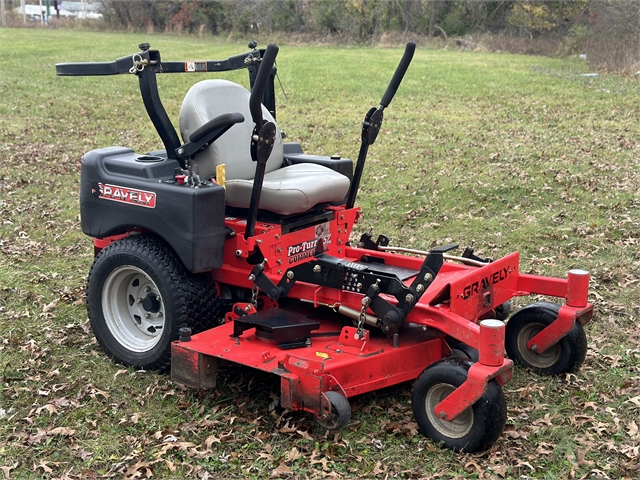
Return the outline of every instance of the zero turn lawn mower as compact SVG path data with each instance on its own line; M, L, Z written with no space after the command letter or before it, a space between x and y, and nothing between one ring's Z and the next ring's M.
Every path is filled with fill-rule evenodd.
M411 62L416 44L409 43L379 105L365 113L358 160L305 154L298 143L285 143L275 119L274 67L278 46L257 49L253 41L248 52L219 61L165 61L147 44L139 45L140 51L111 62L58 64L58 76L129 75L138 79L144 106L165 147L161 152L140 153L120 146L89 151L82 159L80 206L83 232L94 238L95 257L87 283L88 312L93 332L107 355L117 362L139 368L171 371L171 379L195 388L215 388L219 366L226 361L280 376L282 408L312 413L328 430L346 427L352 414L348 398L403 382L413 381L412 402L416 422L425 435L451 449L470 452L485 449L500 437L508 417L502 386L512 378L513 361L538 372L558 374L577 370L585 358L587 346L583 325L592 318L593 307L588 301L589 273L572 269L564 279L520 273L517 251L497 260L482 259L469 247L456 257L450 253L457 245L445 245L423 252L389 246L389 238L365 233L357 242L349 239L362 211L355 204L368 150L380 132L384 110L389 106ZM248 68L251 90L222 79L201 80L188 91L180 112L181 141L160 100L156 78L170 73L219 72ZM509 316L511 298L534 294L567 299L563 304L534 303Z

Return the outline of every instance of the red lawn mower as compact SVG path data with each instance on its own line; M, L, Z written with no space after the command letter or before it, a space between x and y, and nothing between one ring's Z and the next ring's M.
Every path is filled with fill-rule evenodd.
M583 325L592 318L593 307L588 301L589 273L573 269L564 280L520 273L518 252L496 260L479 258L470 247L457 257L449 253L458 246L446 245L422 252L390 246L388 237L364 234L356 244L349 237L361 214L355 204L369 146L376 141L384 115L412 60L415 44L409 43L379 106L370 109L364 118L358 161L305 154L298 143L286 143L275 121L274 66L278 48L274 44L259 50L253 41L249 52L223 60L163 62L158 51L143 43L139 52L111 62L58 64L58 76L125 74L137 77L145 107L166 149L141 155L128 148L112 147L91 151L82 158L80 207L83 232L94 238L96 256L87 283L88 314L96 339L110 358L127 366L170 371L173 380L195 388L215 388L219 366L226 361L280 376L282 408L311 412L328 430L346 427L351 415L349 397L413 380L412 403L416 421L424 434L452 450L472 452L486 448L500 437L508 417L502 386L512 377L513 361L538 372L558 374L577 370L585 358L587 346ZM188 91L180 112L181 141L158 96L157 76L171 73L228 71L247 67L252 91L221 78L199 81ZM564 298L564 305L543 302L526 306L509 318L511 297L535 294Z

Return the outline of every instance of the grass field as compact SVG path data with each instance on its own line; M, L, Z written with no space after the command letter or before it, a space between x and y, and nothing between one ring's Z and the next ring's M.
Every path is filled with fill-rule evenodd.
M5 478L197 477L500 478L640 478L640 193L640 87L636 79L613 76L583 77L585 66L577 60L419 49L396 97L385 113L383 129L370 155L358 202L366 212L357 234L375 226L374 233L387 233L393 245L422 248L454 242L463 246L473 243L480 255L497 257L519 249L523 272L562 276L571 268L585 268L593 274L590 300L597 306L593 322L586 327L590 346L584 366L576 375L542 378L519 368L505 390L508 406L507 429L495 446L481 454L456 454L442 450L419 433L411 412L409 383L352 399L352 422L341 432L328 434L308 416L281 410L273 381L231 368L214 391L188 391L159 374L124 369L106 359L90 332L84 302L84 288L93 253L91 240L80 231L78 200L81 155L92 149L112 145L130 146L140 153L162 147L145 113L134 78L129 76L57 78L54 63L76 61L110 61L134 52L146 40L168 60L219 59L245 51L247 42L228 44L209 39L28 29L0 29L0 368L0 467ZM283 46L278 57L279 74L287 99L278 91L278 118L290 141L300 141L306 152L356 158L363 115L378 102L403 51L398 49ZM200 75L159 77L160 93L171 118L176 119L183 96ZM245 71L223 77L248 84Z

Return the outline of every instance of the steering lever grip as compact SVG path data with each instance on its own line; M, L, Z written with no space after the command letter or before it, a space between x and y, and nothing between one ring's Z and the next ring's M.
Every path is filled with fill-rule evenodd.
M416 45L414 42L408 42L405 48L405 51L402 58L380 103L382 107L387 107L390 103L394 96L411 62L415 51Z

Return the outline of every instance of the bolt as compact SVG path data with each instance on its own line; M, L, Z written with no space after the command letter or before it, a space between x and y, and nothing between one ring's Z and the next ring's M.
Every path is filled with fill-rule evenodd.
M322 269L320 265L315 265L313 268L313 272L316 273L320 273Z
M178 152L181 156L184 152L184 149L180 148L179 150L178 148Z
M282 251L282 247L278 247L277 249L277 253L281 253Z
M158 312L157 313L157 318L159 318L163 317L163 313L160 311Z
M249 312L250 311L252 310L252 306L253 305L249 304L245 307L245 311Z
M251 282L254 282L256 280L256 276L254 274L250 274L248 278Z
M423 293L425 289L424 285L420 284L416 287L417 294L418 293Z
M405 298L405 301L410 304L414 302L414 296L411 294L407 294Z
M441 419L445 419L446 417L446 413L443 411L441 411L439 415L439 416Z
M150 315L149 313L145 313L144 316L145 319L150 319Z
M141 302L142 304L143 299L141 298L137 298L136 301L136 303L140 304Z
M277 272L278 274L282 274L282 270L280 269L278 269Z
M183 342L191 341L191 335L192 333L191 328L187 327L183 327L179 329L179 339L182 343Z
M278 235L277 233L275 236L275 239L279 239L280 237L279 233Z
M239 257L243 254L242 250L236 250L235 254L237 254L235 255Z
M157 294L156 299L159 303L160 302L162 301L161 297L158 295Z
M361 290L363 286L363 284L361 283L357 283L356 288L357 290Z
M532 352L537 353L538 351L538 346L534 344L533 346L532 344L531 350Z
M257 239L256 242L256 244L262 244L262 240L261 239Z
M424 276L424 281L429 282L433 280L433 277L431 273L426 273Z
M276 263L279 265L281 265L283 263L282 259L278 259Z
M292 280L294 277L294 272L292 271L288 271L286 275L289 280Z
M144 287L144 292L147 293L151 291L149 290L151 290L149 286L145 286L147 287Z

